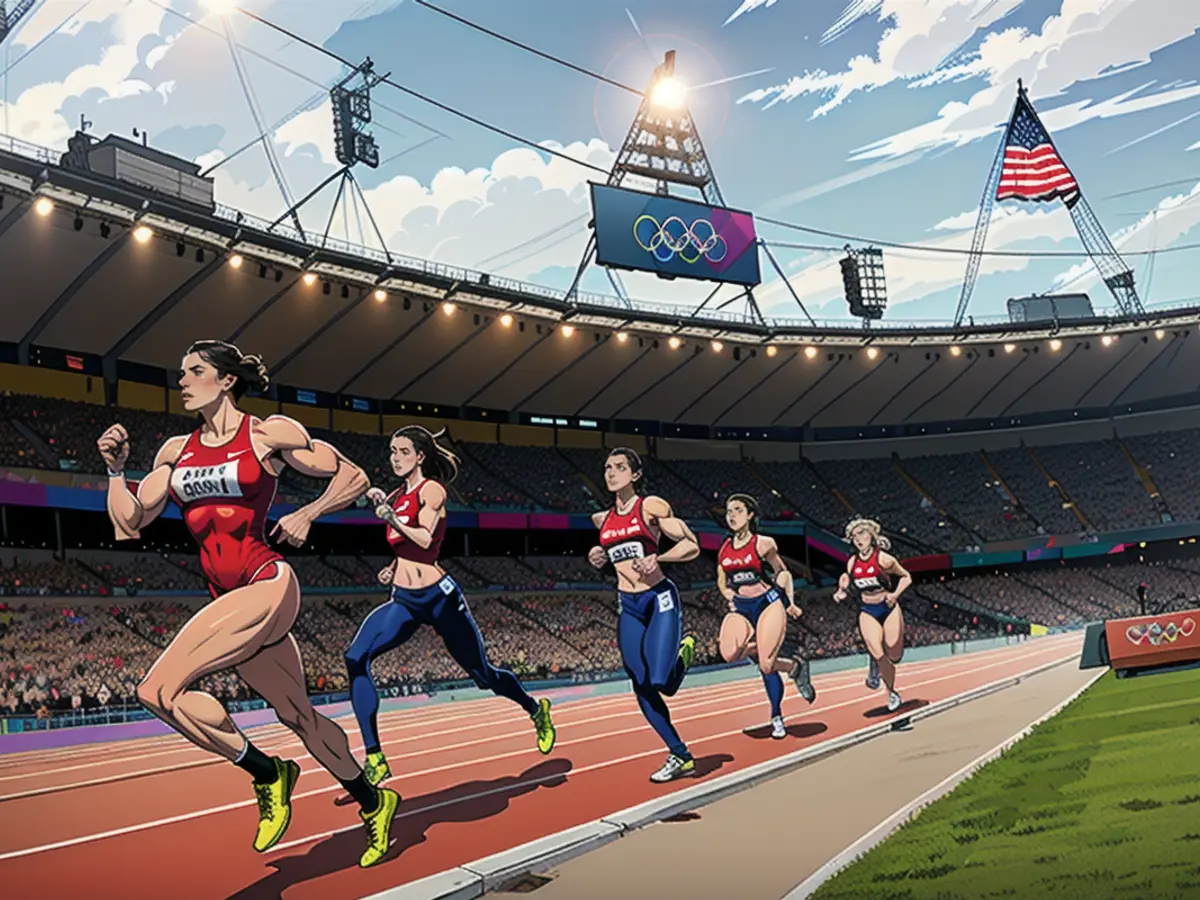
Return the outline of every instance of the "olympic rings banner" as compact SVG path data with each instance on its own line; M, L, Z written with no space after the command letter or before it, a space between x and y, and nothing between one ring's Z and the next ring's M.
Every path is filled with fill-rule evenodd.
M753 287L761 283L755 226L750 213L637 191L592 184L591 189L597 260L601 265L612 268L652 272L661 276L733 283Z
M1200 610L1187 610L1168 614L1110 620L1104 624L1111 666L1116 669L1176 663L1200 659Z

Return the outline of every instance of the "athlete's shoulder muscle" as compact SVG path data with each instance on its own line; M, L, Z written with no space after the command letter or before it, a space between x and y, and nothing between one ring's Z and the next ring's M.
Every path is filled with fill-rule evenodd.
M191 435L179 435L167 439L161 446L157 452L153 467L157 469L163 466L174 467L179 461L184 448Z
M252 425L252 436L264 446L273 451L282 451L306 449L311 448L313 441L306 428L300 423L289 417L277 414L258 421Z

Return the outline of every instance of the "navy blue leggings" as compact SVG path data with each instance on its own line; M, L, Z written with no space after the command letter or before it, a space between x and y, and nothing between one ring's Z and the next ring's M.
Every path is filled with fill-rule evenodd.
M370 670L372 659L404 644L421 625L431 625L442 639L448 652L479 687L516 702L532 715L539 709L538 704L525 690L512 672L495 667L488 661L482 637L457 583L448 575L435 585L419 590L392 589L391 598L372 611L365 619L345 655L345 661L350 680L351 701L361 731L366 752L377 752L380 748L377 724L379 697Z
M632 682L634 692L643 715L672 753L686 759L690 757L686 746L671 723L669 711L663 697L675 695L682 683L685 671L679 651L682 637L682 611L678 590L672 582L665 580L653 589L634 594L619 591L620 613L618 623L618 641L625 669Z

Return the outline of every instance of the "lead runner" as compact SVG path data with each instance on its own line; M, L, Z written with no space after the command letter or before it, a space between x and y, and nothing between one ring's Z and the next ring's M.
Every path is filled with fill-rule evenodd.
M119 540L135 539L174 500L199 547L201 566L213 599L186 623L137 687L138 698L148 710L199 747L232 762L252 776L260 820L253 848L264 853L280 841L292 820L292 794L302 769L294 760L266 755L242 733L219 700L194 686L207 675L232 669L274 709L280 722L296 734L314 759L337 779L360 806L369 841L359 866L373 866L384 858L400 797L393 791L370 785L352 756L345 731L312 708L299 649L291 632L300 611L301 592L297 577L284 558L267 544L265 526L281 471L288 466L309 477L330 479L325 492L310 504L280 518L272 534L292 546L303 546L313 521L354 501L368 485L365 474L331 445L312 439L301 424L280 414L260 420L239 409L238 402L247 391L263 392L269 383L262 360L225 341L206 340L190 345L179 372L183 407L201 418L193 433L170 438L159 449L150 471L132 493L123 472L129 455L129 435L119 423L106 430L96 443L108 470L107 510Z

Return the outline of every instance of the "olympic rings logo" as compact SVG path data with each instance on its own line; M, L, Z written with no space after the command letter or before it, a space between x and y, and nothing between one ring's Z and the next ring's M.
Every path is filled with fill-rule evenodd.
M677 257L687 264L694 264L702 257L714 265L721 263L728 254L728 245L709 220L701 218L694 220L689 227L680 216L670 216L660 224L655 217L645 214L634 221L633 230L635 239L641 248L652 255L660 263L666 263Z
M1181 625L1177 626L1174 621L1169 621L1165 627L1161 626L1156 622L1149 625L1144 624L1134 625L1127 628L1126 636L1130 643L1137 645L1147 643L1152 646L1158 646L1164 643L1173 643L1180 637L1189 637L1194 633L1196 622L1190 617L1184 619Z

